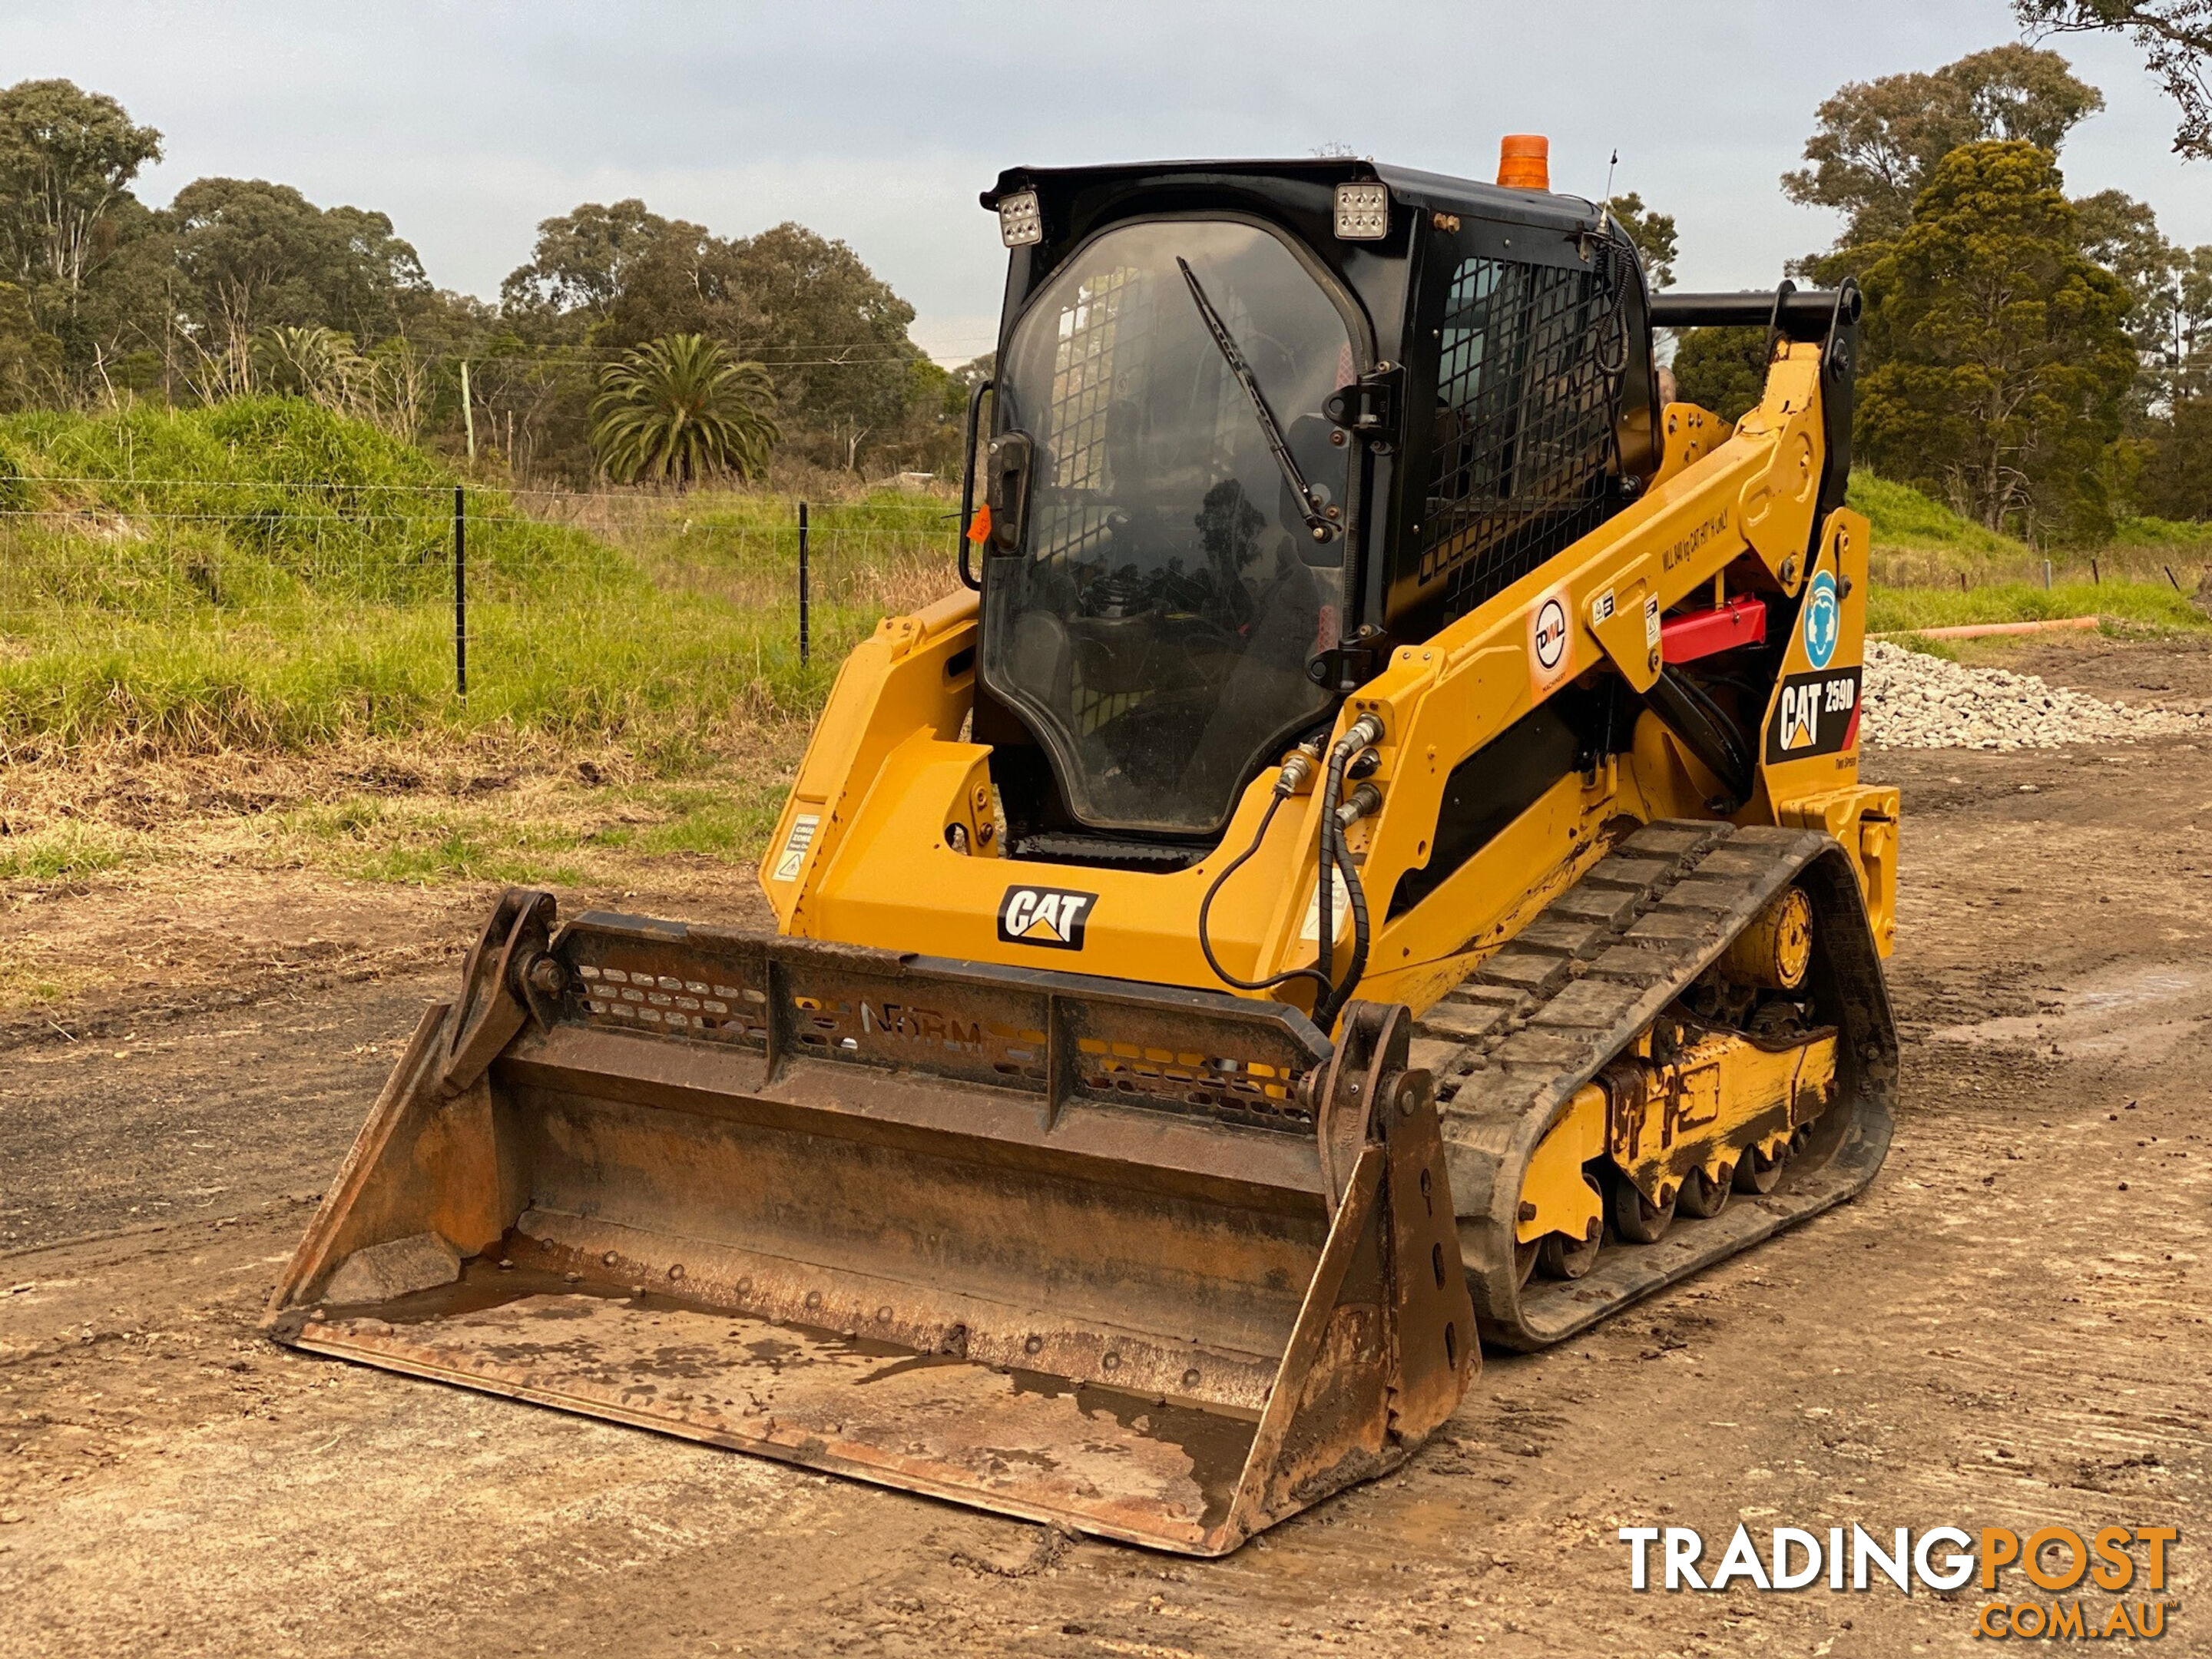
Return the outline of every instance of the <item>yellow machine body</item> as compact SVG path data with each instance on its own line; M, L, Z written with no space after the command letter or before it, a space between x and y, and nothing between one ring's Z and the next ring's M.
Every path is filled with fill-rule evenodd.
M1218 862L1162 875L1001 858L985 747L959 739L971 708L978 641L975 595L962 592L915 616L886 620L844 665L762 864L762 884L784 933L935 954L1203 988L1219 987L1197 943L1196 913ZM1869 526L1847 508L1832 514L1807 561L1822 456L1817 345L1788 344L1771 368L1765 398L1711 450L1664 470L1645 496L1543 568L1420 646L1400 648L1382 676L1346 702L1337 730L1370 713L1383 723L1374 775L1383 805L1351 833L1369 891L1388 894L1401 874L1426 864L1446 776L1544 698L1601 664L1645 690L1657 675L1658 619L1749 561L1789 596L1825 572L1843 596L1832 669L1855 668L1863 659ZM1717 781L1654 714L1644 714L1631 749L1595 774L1571 776L1408 912L1379 927L1362 994L1424 1010L1593 863L1624 827L1656 819L1704 817ZM1893 931L1895 790L1860 786L1856 742L1832 753L1759 765L1758 793L1733 816L1737 822L1822 828L1851 850L1885 955ZM1311 959L1318 796L1309 788L1212 908L1212 939L1225 966L1257 979ZM1063 938L1009 938L998 924L1010 888L1089 893L1079 950ZM1565 667L1540 674L1530 642L1534 612L1558 598L1574 620ZM1245 844L1267 807L1272 773L1249 786L1215 858ZM1718 418L1676 404L1668 423L1710 432ZM1801 638L1791 641L1784 677L1810 669Z

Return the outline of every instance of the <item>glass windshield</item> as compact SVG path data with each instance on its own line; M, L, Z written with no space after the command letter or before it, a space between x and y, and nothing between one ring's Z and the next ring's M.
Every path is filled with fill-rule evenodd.
M1322 412L1322 400L1358 373L1345 320L1304 264L1268 231L1239 222L1191 220L1135 223L1104 234L1079 251L1037 295L1014 329L998 382L1003 424L1028 432L1035 445L1026 544L1018 556L992 562L986 600L984 676L995 692L1017 706L1053 756L1070 811L1092 828L1203 835L1226 822L1238 784L1330 704L1306 674L1310 657L1338 642L1343 535L1316 542L1309 516L1339 523L1350 453ZM1271 443L1255 388L1307 489L1303 501ZM1231 350L1249 368L1250 388L1231 370ZM1210 307L1231 349L1208 328Z

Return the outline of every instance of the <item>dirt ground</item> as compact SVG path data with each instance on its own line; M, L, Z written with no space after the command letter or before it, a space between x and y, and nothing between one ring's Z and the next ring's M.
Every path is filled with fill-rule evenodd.
M2176 1525L2166 1650L2212 1652L2212 1606L2200 1602L2212 1435L2212 1277L2203 1259L2211 1210L2212 739L2049 752L1875 754L1867 770L1905 787L1902 915L1892 985L1907 1040L1903 1111L1887 1167L1867 1196L1539 1358L1492 1355L1448 1432L1399 1475L1334 1499L1212 1565L1047 1535L1036 1528L714 1449L276 1349L254 1327L269 1287L425 1000L447 990L486 895L347 885L303 872L143 876L30 896L0 915L0 928L102 963L98 992L0 1026L0 1654L189 1656L819 1653L1231 1656L1349 1646L1372 1653L1905 1655L1968 1650L1978 1593L1632 1593L1620 1525L1695 1525L1715 1556L1737 1522L1769 1528ZM2212 700L2212 654L2191 645L2045 647L2021 664L2106 696ZM744 872L691 861L565 902L726 921L760 916Z

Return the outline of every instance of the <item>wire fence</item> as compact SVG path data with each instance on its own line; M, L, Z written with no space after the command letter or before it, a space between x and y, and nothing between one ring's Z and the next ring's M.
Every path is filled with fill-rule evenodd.
M44 730L74 737L155 728L193 743L238 741L441 718L625 730L644 714L809 713L839 659L884 616L928 602L955 584L956 504L934 490L822 503L734 490L660 495L400 484L44 477L37 504L0 505L0 738L16 744ZM800 580L803 544L806 583L803 644Z
M2014 555L1961 555L1885 549L1877 544L1870 559L1870 575L1877 584L1900 588L1933 588L1969 592L1983 587L2022 586L2045 588L2146 582L2194 594L2212 571L2212 532L2203 541L2149 545L2109 544L2095 550L2064 550L2045 554L2031 550Z
M0 757L104 740L154 748L312 744L336 738L512 725L594 741L705 744L746 718L804 719L819 707L839 662L882 617L927 605L957 583L957 504L942 488L822 501L750 490L578 491L313 477L0 477ZM2021 606L2019 595L1960 593L2007 584L2051 587L2051 605L2150 615L2154 597L2177 617L2212 566L2212 545L2107 549L2051 562L1875 550L1874 586L1895 627L1982 618L1975 605Z

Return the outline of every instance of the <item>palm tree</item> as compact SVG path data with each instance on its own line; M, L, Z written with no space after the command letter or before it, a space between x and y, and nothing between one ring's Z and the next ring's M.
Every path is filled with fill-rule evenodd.
M749 480L762 473L780 432L770 414L775 395L767 373L757 362L732 362L721 345L696 333L661 337L628 352L602 371L592 436L602 467L616 482L666 481L681 487L725 473Z
M349 392L358 377L362 361L350 338L324 326L276 326L252 338L250 356L264 386L277 392L321 400Z

